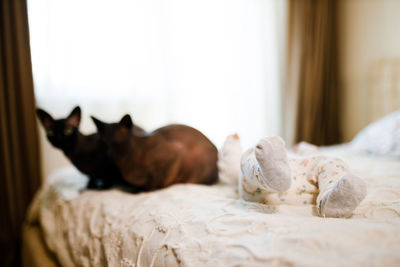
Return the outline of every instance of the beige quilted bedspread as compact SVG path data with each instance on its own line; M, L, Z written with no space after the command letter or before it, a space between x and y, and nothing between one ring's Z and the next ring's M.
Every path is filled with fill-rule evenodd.
M400 161L359 156L346 156L342 150L334 149L327 152L345 159L355 173L364 178L368 184L368 196L357 209L352 218L346 219L321 218L316 215L314 206L268 206L256 203L243 202L237 199L237 191L234 186L222 185L209 186L193 185L179 185L155 192L134 195L114 189L100 192L88 191L78 194L74 186L54 186L63 179L45 186L37 197L30 214L32 220L38 218L42 227L47 245L57 256L62 265L67 266L400 266Z

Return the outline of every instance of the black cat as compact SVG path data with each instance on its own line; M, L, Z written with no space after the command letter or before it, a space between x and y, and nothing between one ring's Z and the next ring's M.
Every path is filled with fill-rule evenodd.
M48 113L41 109L37 109L37 115L46 131L47 137L50 143L55 147L61 149L69 160L83 173L89 176L88 188L95 189L106 189L118 184L126 185L118 169L108 155L106 145L101 139L99 134L84 135L79 131L79 127L81 116L81 111L79 107L75 107L68 117L64 119L54 120ZM135 131L140 134L145 132L142 128L136 126Z

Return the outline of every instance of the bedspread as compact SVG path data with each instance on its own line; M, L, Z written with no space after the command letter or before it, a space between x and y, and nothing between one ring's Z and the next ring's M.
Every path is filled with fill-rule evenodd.
M326 153L342 157L347 162L354 173L365 179L368 185L368 195L350 219L322 218L318 216L313 205L295 206L282 205L271 206L239 200L236 186L219 184L214 186L192 185L176 185L162 190L146 193L132 194L116 189L104 191L78 191L79 186L64 185L61 190L56 186L63 178L56 179L43 187L32 206L30 213L30 220L39 219L48 248L53 251L62 265L67 266L266 266L368 266L400 266L400 160L353 155L339 147L335 149L327 149ZM68 176L74 176L79 185L82 177L72 172Z

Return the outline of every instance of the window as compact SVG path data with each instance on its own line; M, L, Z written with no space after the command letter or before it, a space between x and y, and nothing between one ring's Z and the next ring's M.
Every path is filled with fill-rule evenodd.
M93 131L94 127L89 118L91 114L105 121L117 121L126 113L130 113L137 124L151 130L169 123L184 123L197 128L206 134L217 146L221 146L227 134L238 132L242 138L244 147L248 147L264 136L279 134L280 112L279 38L282 34L279 28L281 18L279 10L283 2L276 1L250 0L116 0L109 1L88 0L29 0L29 14L33 68L37 104L57 117L66 116L75 105L81 105L84 117L82 124L83 133Z

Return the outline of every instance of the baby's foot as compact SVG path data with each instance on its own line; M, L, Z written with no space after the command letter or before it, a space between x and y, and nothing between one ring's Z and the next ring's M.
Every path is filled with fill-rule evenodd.
M291 171L289 166L285 144L282 138L278 136L270 137L263 139L257 144L255 148L255 152L256 158L260 166L261 172L263 176L265 183L271 188L276 191L283 192L289 189L291 182Z
M353 211L365 197L367 191L366 187L366 183L360 178L351 174L345 174L342 178L338 180L336 184L326 196L321 200L320 207L320 212L322 216L331 217L349 217Z

